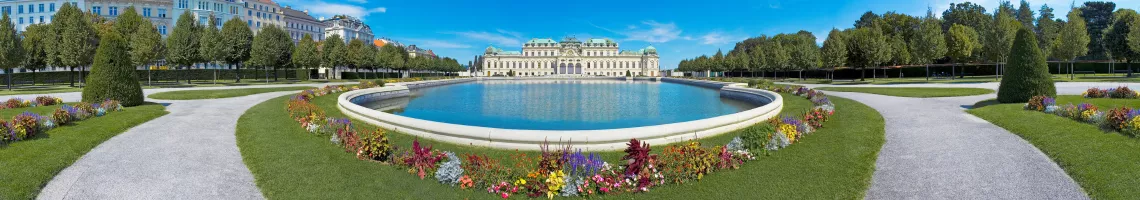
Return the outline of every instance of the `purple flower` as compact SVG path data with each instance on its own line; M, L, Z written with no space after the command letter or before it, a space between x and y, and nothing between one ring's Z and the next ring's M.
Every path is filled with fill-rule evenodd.
M1048 97L1044 97L1042 104L1045 106L1051 106L1055 105L1056 102L1054 98Z

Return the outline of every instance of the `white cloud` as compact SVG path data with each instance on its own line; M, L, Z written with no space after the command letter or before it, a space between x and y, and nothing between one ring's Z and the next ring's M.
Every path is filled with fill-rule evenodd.
M499 31L499 33L482 32L470 31L466 31L464 32L443 32L446 34L450 34L455 35L469 39L474 40L488 42L495 45L506 46L522 46L521 37L515 35L502 33L503 32L513 33L514 32L503 31Z
M370 8L357 5L338 3L332 3L323 1L293 0L279 0L278 2L283 5L290 5L299 10L308 10L310 15L317 17L323 17L327 18L341 14L347 15L359 18L363 20L369 15L379 13L385 13L388 9L384 7L372 7ZM350 0L348 1L359 3L367 3L367 0Z
M416 45L422 48L433 49L433 48L444 49L460 49L471 48L471 46L469 45L440 40L430 39L410 39L407 41L416 43Z
M496 31L502 34L505 34L511 36L515 38L522 38L522 34L518 32L504 30L502 29L496 29Z
M625 40L636 41L643 41L651 43L663 43L682 38L681 36L682 30L677 27L675 23L661 23L651 20L647 21L642 21L642 26L630 25L627 29L617 33L621 34L627 37Z
M707 34L700 37L701 42L702 44L711 45L715 45L726 44L730 42L734 41L734 39L727 36L720 32L711 32Z

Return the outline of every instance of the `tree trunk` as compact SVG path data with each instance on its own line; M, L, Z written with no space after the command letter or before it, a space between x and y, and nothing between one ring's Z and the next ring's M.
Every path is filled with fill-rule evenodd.
M13 70L11 69L6 69L5 72L7 75L8 86L8 90L11 91L12 89L12 76L11 74Z
M278 81L278 67L274 67L272 68L273 70L273 78L274 82Z
M861 68L860 73L861 71L861 76L860 81L865 81L865 67Z
M1131 66L1131 62L1132 60L1130 59L1126 61L1126 63L1128 70L1127 77L1132 77L1133 72ZM1114 69L1113 71L1115 71Z
M69 67L69 83L70 87L75 87L75 78L74 80L75 72L75 67Z

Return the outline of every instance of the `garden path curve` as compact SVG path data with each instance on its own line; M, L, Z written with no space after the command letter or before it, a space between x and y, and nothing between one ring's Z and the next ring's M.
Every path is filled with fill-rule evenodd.
M146 100L164 104L170 113L132 128L102 143L55 176L43 189L36 199L265 199L255 184L253 176L243 162L234 135L238 118L252 106L275 97L296 93L296 91L266 93L230 98L198 100ZM274 85L231 87L187 88L174 90L211 89L232 89L258 87L321 86L325 84L294 84L290 85ZM51 95L60 97L69 102L80 101L79 94L63 93ZM147 89L146 94L173 90L169 89Z
M1089 199L1080 186L1046 155L1032 145L1015 134L965 112L966 108L979 101L995 98L995 94L964 97L930 98L911 98L847 92L827 92L831 95L852 99L868 105L881 113L886 123L886 142L879 153L871 186L865 197L869 199Z

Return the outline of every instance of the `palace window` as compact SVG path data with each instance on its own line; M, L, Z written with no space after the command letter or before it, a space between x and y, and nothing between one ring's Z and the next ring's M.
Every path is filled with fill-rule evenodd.
M145 8L141 9L143 10L143 16L146 17L151 17L151 8Z
M161 8L158 9L158 14L159 18L165 18L167 17L166 10L167 9Z
M96 14L97 15L101 15L101 7L97 6L93 6L95 7L92 7L92 13Z
M117 16L118 14L118 7L112 6L113 7L109 7L109 15L112 16Z

